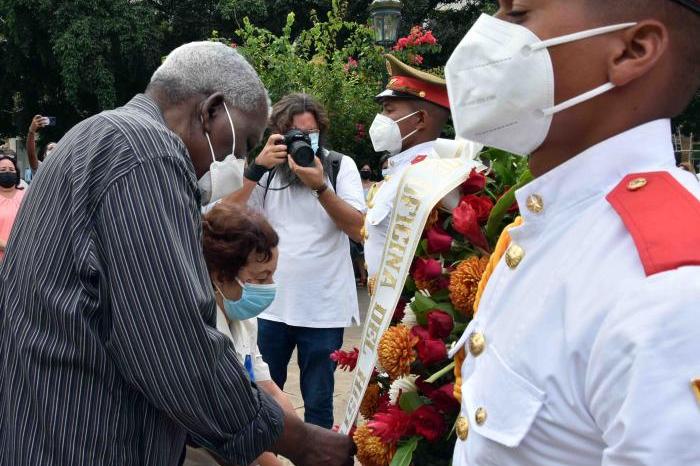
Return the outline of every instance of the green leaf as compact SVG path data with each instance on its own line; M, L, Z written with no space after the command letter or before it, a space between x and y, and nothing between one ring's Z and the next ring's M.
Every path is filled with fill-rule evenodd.
M413 454L417 447L420 437L414 436L404 443L399 446L391 461L390 466L410 466L413 458Z
M496 204L492 210L487 223L486 230L486 235L490 242L495 241L500 233L502 221L511 205L515 202L515 192L522 187L531 181L533 177L529 170L526 170L520 177L515 185L506 192Z
M416 315L417 320L420 325L427 325L427 313L432 309L436 308L437 304L436 302L420 293L421 292L416 292L415 299L411 305L411 307Z
M404 411L410 413L414 411L425 404L418 394L419 393L413 392L407 392L400 395L399 402L400 408Z

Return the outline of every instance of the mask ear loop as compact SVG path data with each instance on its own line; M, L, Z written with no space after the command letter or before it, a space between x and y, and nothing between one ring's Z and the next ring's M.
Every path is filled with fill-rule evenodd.
M636 22L630 22L602 27L570 34L542 41L525 47L522 52L526 57L532 52L563 44L617 31L626 29L636 25ZM540 110L541 116L551 116L574 106L594 98L609 91L615 87L614 83L608 82L596 88L549 108Z
M399 119L394 122L397 123L406 119L416 114L421 112L421 110L418 110L414 112ZM405 136L401 138L401 142L405 140L413 135L418 132L418 128L412 131L412 132Z
M213 148L210 137L207 131L205 131L205 136L208 142L208 144L210 148L210 152L212 159L212 163L216 162L215 156ZM200 115L200 119L203 126L204 124L204 122L202 117Z
M224 103L224 107L228 117L232 133L233 142L232 145L232 150L231 154L236 158L237 158L236 154L235 154L236 138L235 130L232 118L228 109L225 100Z

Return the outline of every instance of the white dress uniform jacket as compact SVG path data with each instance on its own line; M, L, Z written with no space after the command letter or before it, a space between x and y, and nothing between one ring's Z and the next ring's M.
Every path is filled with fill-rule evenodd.
M666 171L694 196L700 199L700 187L692 175L675 167L669 120L659 120L638 127L594 146L516 192L525 224L511 230L512 248L500 262L487 284L478 312L456 348L464 346L468 354L462 368L462 415L470 422L467 439L457 441L453 462L454 466L675 466L700 465L700 407L690 387L692 380L700 376L700 267L690 265L647 276L631 234L605 197L630 173Z
M368 208L365 220L365 226L366 236L364 244L365 259L367 264L368 277L374 277L378 271L391 220L391 216L397 191L403 174L417 156L422 155L428 156L432 152L435 141L417 145L390 158L387 176L378 189L373 199L368 200Z

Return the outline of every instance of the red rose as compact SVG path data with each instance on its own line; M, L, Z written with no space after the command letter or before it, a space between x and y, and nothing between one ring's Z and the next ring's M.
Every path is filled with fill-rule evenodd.
M430 442L434 442L440 439L444 434L446 430L446 425L444 419L433 406L427 405L423 405L417 409L412 413L411 418L415 432L425 438Z
M436 224L426 232L427 244L427 251L431 254L435 254L444 253L450 251L453 242L453 238L439 226Z
M454 327L454 322L452 317L443 311L439 310L434 310L427 313L428 324L428 328L430 335L432 338L441 340L447 338L451 333Z
M333 352L330 356L331 359L338 364L338 367L343 370L351 371L355 369L357 362L359 354L359 348L355 348L350 352L341 350L337 350Z
M430 397L431 393L437 389L432 385L432 384L425 381L422 376L420 376L416 379L415 383L418 388L420 393L426 396Z
M431 335L428 329L427 330L424 326L416 325L411 329L411 333L416 336L417 336L422 340L431 339Z
M454 396L454 383L442 385L440 388L429 393L427 395L431 400L434 406L439 410L445 413L457 412L460 408L460 404Z
M442 274L442 266L440 262L431 258L424 259L419 257L414 263L413 277L415 280L428 281L438 277Z
M480 227L477 218L477 214L473 207L468 203L464 202L460 202L458 206L453 211L452 224L455 230L465 236L466 239L476 246L486 250L488 249L488 244L483 232Z
M432 286L433 286L435 292L449 288L449 276L443 275L442 275L432 282Z
M389 445L397 443L401 438L412 433L413 427L412 419L411 415L405 412L398 407L392 405L384 412L375 414L372 419L367 425L373 432L377 436L382 440L382 442Z
M416 346L419 358L425 366L430 366L447 358L447 352L445 343L441 340L427 339L422 339Z
M486 185L486 176L478 172L473 168L468 178L462 185L462 192L465 194L475 194L484 190Z
M488 198L484 196L478 196L472 194L461 197L460 203L465 202L469 204L475 211L477 216L477 221L480 223L484 223L488 220L490 213L493 208L493 202Z

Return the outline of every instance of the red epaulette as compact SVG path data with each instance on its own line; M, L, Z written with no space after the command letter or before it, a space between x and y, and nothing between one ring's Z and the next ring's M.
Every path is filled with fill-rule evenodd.
M627 175L607 196L608 201L620 216L635 243L647 276L689 265L700 265L700 201L688 191L668 172L650 172Z
M416 164L421 162L427 158L427 155L417 155L411 162L411 164Z

